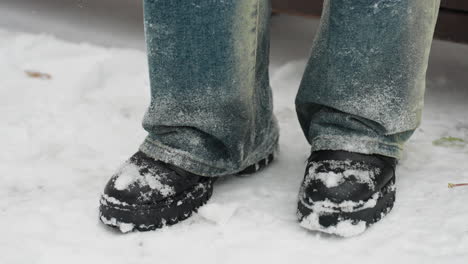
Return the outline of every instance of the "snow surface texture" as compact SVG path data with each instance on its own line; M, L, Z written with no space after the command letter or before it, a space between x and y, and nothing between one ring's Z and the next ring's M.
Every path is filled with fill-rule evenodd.
M468 65L468 47L441 42L435 42L428 83L428 93L423 123L407 146L397 171L397 199L394 210L387 217L360 236L344 239L306 230L299 226L295 216L298 191L303 175L309 150L296 118L293 102L304 66L312 33L298 30L302 22L295 28L274 21L273 29L271 81L274 88L275 110L281 126L280 151L276 161L268 168L255 176L225 178L216 183L213 197L199 213L178 225L151 232L121 235L98 222L99 199L105 184L118 167L134 152L145 136L140 123L149 99L146 59L144 51L105 48L84 44L67 43L49 36L14 33L0 30L0 114L2 123L0 131L0 227L0 263L114 263L310 263L314 262L365 263L468 263L468 188L447 189L447 182L468 182L468 146L436 146L432 142L443 137L456 137L468 141L467 92L456 88L466 88ZM27 77L25 70L40 71L52 75L50 80Z

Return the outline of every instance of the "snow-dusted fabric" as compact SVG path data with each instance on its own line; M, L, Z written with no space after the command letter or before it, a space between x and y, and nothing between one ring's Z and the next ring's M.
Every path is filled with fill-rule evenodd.
M400 157L403 145L420 123L428 58L439 7L441 0L426 0L422 1L406 0L330 0L324 2L324 9L320 27L314 42L312 52L296 100L296 105L299 119L305 134L312 146L312 150L336 149L369 154L379 154L396 158Z
M270 13L269 1L259 0L229 0L223 1L201 0L168 1L146 0L144 4L145 26L149 64L151 89L151 104L145 116L143 124L149 135L139 150L148 155L183 168L193 173L206 176L216 176L236 173L266 157L276 149L278 137L278 129L272 113L272 98L268 72L269 58L269 35L268 28Z
M193 173L206 176L218 176L236 173L265 157L277 147L278 129L272 110L272 98L268 74L270 5L268 0L232 0L222 1L200 0L172 1L144 0L145 26L151 85L151 104L144 118L143 126L150 133L139 149L151 157L176 165ZM427 61L439 4L439 0L418 1L406 0L335 0L325 2L323 16L319 32L314 42L313 49L296 101L298 117L312 150L335 149L369 154L374 153L399 158L404 143L419 124L422 109Z

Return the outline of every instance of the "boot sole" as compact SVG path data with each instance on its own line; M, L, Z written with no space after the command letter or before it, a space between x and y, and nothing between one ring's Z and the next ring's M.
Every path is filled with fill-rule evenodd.
M344 237L357 235L365 231L368 227L377 222L390 212L393 207L395 200L395 178L392 178L382 189L366 201L355 202L351 201L346 201L340 204L327 201L314 202L310 204L299 198L297 215L301 226L312 231L319 231Z
M149 206L135 205L128 204L106 195L101 195L100 204L99 217L101 222L111 227L118 229L123 233L136 230L141 231L149 231L175 224L190 217L195 212L211 198L213 190L213 185L217 178L203 177L201 181L195 186L173 197L168 198L156 205ZM271 153L264 159L248 167L236 175L252 174L264 168L274 160L274 153Z

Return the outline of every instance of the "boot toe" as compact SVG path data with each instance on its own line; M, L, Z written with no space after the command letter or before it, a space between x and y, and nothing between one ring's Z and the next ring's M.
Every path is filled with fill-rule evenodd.
M322 159L318 158L309 161L302 186L303 190L303 199L314 201L322 201L327 199L335 203L339 203L345 201L361 201L366 200L371 197L374 193L386 185L389 180L393 177L393 166L386 166L386 163L380 161L378 157L372 158L368 156L352 154L353 160L345 158L344 154L340 154L335 157L329 154ZM361 160L357 159L358 156Z
M300 190L297 215L301 225L307 229L342 236L355 235L361 233L369 226L378 221L392 209L395 198L395 170L396 160L378 155L368 155L339 151L319 151L311 154Z
M322 182L318 180L314 180L305 186L305 190L303 193L303 198L307 198L314 202L319 201L323 201L325 198L335 203L340 203L346 201L359 201L368 199L373 192L369 186L365 184L361 184L354 182L347 181L333 187L328 187Z
M112 201L118 201L125 204L139 206L156 204L169 198L197 184L199 179L198 176L189 174L183 175L172 170L167 164L151 159L145 159L145 157L138 157L138 153L122 165L120 169L111 177L104 190L104 195Z

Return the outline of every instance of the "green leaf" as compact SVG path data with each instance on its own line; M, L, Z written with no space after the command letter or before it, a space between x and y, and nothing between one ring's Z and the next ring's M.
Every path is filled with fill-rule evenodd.
M449 137L443 137L439 139L432 141L433 145L437 146L446 147L463 147L466 145L466 141L465 140L461 138L448 136Z

